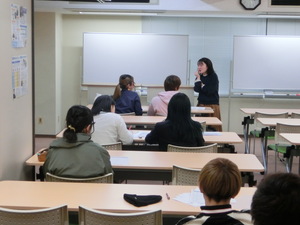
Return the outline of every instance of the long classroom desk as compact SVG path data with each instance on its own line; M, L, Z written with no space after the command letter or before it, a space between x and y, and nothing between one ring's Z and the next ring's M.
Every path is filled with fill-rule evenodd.
M129 115L127 116L123 116L123 118L126 124L129 125L151 125L155 125L156 123L164 121L167 118L163 116L133 116ZM222 125L222 122L216 117L190 117L195 121L202 122L206 122L206 125Z
M276 124L279 123L291 125L299 125L300 127L300 119L286 118L257 118L257 121L263 125L263 126L271 128L269 129L271 130L264 131L262 135L261 136L261 148L263 161L265 169L266 174L268 170L268 154L267 150L268 142L268 136L273 135L274 135L274 128L276 128Z
M203 132L203 137L205 141L205 143L212 144L212 143L223 144L240 144L244 141L234 132ZM151 131L149 130L132 130L133 135L134 143L144 143L145 141L145 136Z
M271 114L276 114L288 112L289 116L290 115L293 113L299 113L300 115L300 109L280 109L262 108L240 108L240 109L243 113L249 115L246 117L244 117L242 124L243 125L243 129L245 145L245 153L250 153L249 144L249 138L248 140L249 134L249 125L254 123L254 119L253 119L256 112Z
M214 113L213 109L210 107L196 107L192 106L191 109L191 114L197 115L202 114L210 114ZM142 106L143 113L147 113L149 108L149 106L143 105Z
M112 184L80 183L39 182L21 181L0 181L0 207L4 207L16 209L37 209L57 206L66 204L69 211L77 211L80 205L99 210L111 212L128 213L149 211L150 210L161 210L164 218L168 217L179 218L189 215L197 215L200 211L199 206L193 206L173 199L178 195L184 193L189 193L198 187L194 186L156 185ZM123 193L142 195L161 195L163 200L158 203L142 207L136 207L123 200ZM256 190L256 187L242 187L239 193L232 204L233 208L238 210L245 209L250 209L253 195ZM170 196L170 200L167 199L166 192Z
M227 158L236 164L241 172L264 172L264 167L255 155L251 154L241 154L219 153L193 153L171 152L162 152L140 151L124 151L108 150L111 157L111 161L114 172L114 177L118 180L152 180L171 181L172 177L172 169L173 165L177 165L191 168L202 169L206 163L213 159L220 157ZM37 155L35 154L26 161L26 165L33 166L42 166L43 162L38 161Z
M293 145L290 150L291 151L290 154L287 159L287 172L291 172L292 171L293 157L295 156L300 156L300 133L281 133L278 135L281 135L285 140ZM300 157L299 157L299 161L298 174L300 174Z

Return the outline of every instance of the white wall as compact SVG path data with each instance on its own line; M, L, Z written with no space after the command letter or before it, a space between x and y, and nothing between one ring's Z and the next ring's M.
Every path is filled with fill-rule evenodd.
M33 130L32 117L33 113L32 108L32 57L31 50L32 46L31 41L32 36L31 35L32 28L31 23L31 8L32 10L31 0L17 0L13 1L16 4L21 5L27 8L28 40L26 47L22 48L11 48L11 0L2 0L0 3L0 25L1 29L0 46L0 72L1 76L0 89L1 102L0 119L0 180L22 180L31 179L32 175L31 171L31 167L25 166L25 161L33 154ZM13 56L18 56L20 55L27 55L28 63L28 92L26 95L19 98L13 99L12 84L12 70L11 61Z

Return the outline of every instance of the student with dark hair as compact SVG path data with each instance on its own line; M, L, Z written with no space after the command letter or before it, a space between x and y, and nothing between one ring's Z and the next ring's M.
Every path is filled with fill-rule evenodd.
M147 115L152 116L158 115L163 116L167 116L168 106L168 104L172 96L177 93L181 84L181 81L179 77L175 75L170 75L165 79L164 83L164 87L165 91L160 93L151 100L151 103L148 110Z
M159 144L159 149L166 152L168 144L171 144L181 146L204 146L204 141L202 133L202 127L200 123L192 120L191 115L191 106L189 98L183 93L176 93L171 99L168 105L168 114L166 120L162 122L157 123L151 132L146 136L145 141L150 144Z
M254 225L281 225L285 224L290 225L299 225L300 217L300 176L296 174L288 173L276 173L274 174L270 174L265 177L258 186L256 191L253 197L251 208L251 213Z
M200 172L198 183L200 191L204 194L205 206L201 206L201 211L199 215L195 216L190 216L182 219L175 225L180 225L184 224L189 225L198 225L202 224L213 225L252 225L250 212L233 210L231 207L230 202L231 198L233 198L239 193L242 182L241 174L236 164L225 158L216 158L207 163Z
M116 87L113 96L114 101L115 99L116 105L116 113L121 114L134 112L136 116L137 115L142 115L143 113L141 105L140 99L137 93L133 91L134 87L135 84L134 79L131 75L127 74L122 74L119 79L119 83Z
M213 114L208 114L212 117L216 117L220 119L221 121L221 116L219 104L219 82L218 77L215 71L214 72L213 64L210 59L206 58L202 58L198 60L197 64L198 68L195 74L196 77L194 85L194 91L199 93L198 98L198 102L197 106L206 107L210 107L212 108L214 112ZM222 131L222 126L209 126L211 127L215 130L220 131Z
M122 142L122 144L127 145L132 144L133 140L132 133L128 130L124 121L122 117L115 113L115 102L111 96L105 95L97 97L94 103L92 108L92 112L94 117L95 125L95 130L92 137L93 141L101 145L106 144L110 144L118 142Z
M95 143L91 139L91 135L94 125L92 112L89 108L79 105L73 105L68 111L66 118L66 129L63 134L63 138L56 139L50 144L48 153L43 167L45 176L47 172L58 176L74 178L83 178L94 177L107 174L112 172L110 157L106 149Z

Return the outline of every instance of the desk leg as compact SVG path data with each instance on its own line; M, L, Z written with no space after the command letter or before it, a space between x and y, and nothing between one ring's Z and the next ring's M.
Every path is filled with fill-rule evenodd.
M248 148L250 148L249 137L249 125L254 123L254 119L249 116L245 117L244 118L244 119L242 123L243 127L244 138L245 146L245 154L249 154L250 153L250 149Z
M268 137L270 136L274 136L274 130L269 130L269 128L262 128L261 133L261 145L262 157L265 170L265 174L267 174L268 170Z

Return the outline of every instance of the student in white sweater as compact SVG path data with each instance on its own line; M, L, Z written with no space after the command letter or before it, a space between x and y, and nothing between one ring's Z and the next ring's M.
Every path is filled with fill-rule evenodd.
M95 130L92 136L92 140L97 143L101 145L105 144L109 144L118 142L122 142L122 144L127 145L132 144L133 140L132 133L128 130L124 121L122 117L115 113L115 102L110 95L102 95L97 97L93 104L92 111L94 118L95 125Z

